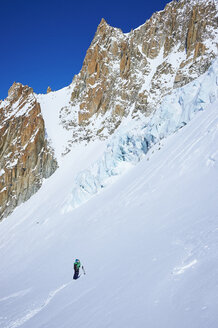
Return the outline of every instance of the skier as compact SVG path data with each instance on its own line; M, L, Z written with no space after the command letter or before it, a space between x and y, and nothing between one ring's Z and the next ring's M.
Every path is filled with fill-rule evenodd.
M73 279L78 279L79 277L79 271L81 264L80 260L78 259L76 259L74 263L74 274ZM83 265L82 268L83 272L85 275L85 271Z

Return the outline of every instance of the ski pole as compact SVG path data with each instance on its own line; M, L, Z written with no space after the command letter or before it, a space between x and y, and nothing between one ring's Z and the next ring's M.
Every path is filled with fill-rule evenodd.
M86 274L84 267L82 265L82 269L85 276Z

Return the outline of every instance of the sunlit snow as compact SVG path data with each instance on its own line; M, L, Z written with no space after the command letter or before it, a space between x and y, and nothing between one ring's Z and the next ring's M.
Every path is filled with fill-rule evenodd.
M86 146L79 144L63 159L58 170L44 182L42 188L28 201L17 208L14 213L0 223L0 328L73 328L131 327L168 328L216 328L218 320L218 264L218 138L217 61L208 72L182 89L175 90L171 96L166 97L160 107L153 116L145 120L132 123L127 120L110 140L102 142L96 140ZM63 134L58 145L58 130L52 132L52 124L46 128L58 155L61 151L63 141L69 137ZM76 281L72 279L74 258L80 258L87 272ZM57 110L55 109L53 119L58 128ZM51 106L47 115L53 115ZM75 198L79 206L74 208Z

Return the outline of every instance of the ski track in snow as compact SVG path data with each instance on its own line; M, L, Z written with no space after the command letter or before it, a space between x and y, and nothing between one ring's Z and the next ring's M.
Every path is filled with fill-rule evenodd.
M50 292L47 298L43 303L42 305L30 310L22 317L10 323L5 327L3 328L16 328L21 326L25 323L31 319L44 309L47 307L54 297L64 289L70 285L73 281L67 282L69 283L64 284L55 290ZM79 297L74 300L73 303L75 303L86 294L93 290L95 288L93 287L89 288L87 288L87 290L79 295ZM7 298L7 297L3 299L2 300L8 299ZM16 293L20 295L22 293ZM15 294L13 294L13 297L15 297ZM11 296L8 297L12 297L12 294Z
M180 275L184 273L185 273L186 270L193 267L196 263L197 264L198 261L195 259L189 263L185 265L174 269L173 274L176 275Z
M51 301L55 296L58 293L69 285L69 284L73 282L71 281L65 284L64 284L55 290L50 292L47 298L43 303L42 305L37 307L37 308L29 310L28 311L24 316L12 322L4 328L14 328L19 327L32 318L45 308ZM5 299L7 299L6 297Z
M18 292L12 294L4 297L0 299L0 302L2 302L10 299L13 298L21 297L27 294L32 289L30 288L28 289L22 290Z

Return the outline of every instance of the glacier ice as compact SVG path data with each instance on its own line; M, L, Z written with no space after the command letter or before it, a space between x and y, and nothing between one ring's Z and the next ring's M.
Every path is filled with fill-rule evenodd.
M125 124L121 125L108 142L106 149L102 157L87 169L79 173L73 182L72 191L63 208L64 213L78 206L98 192L104 187L110 183L110 178L118 175L125 171L125 168L134 165L140 161L152 146L164 138L174 133L179 129L186 125L194 116L198 112L206 109L208 105L214 102L218 97L217 80L218 82L218 59L215 59L208 71L197 79L183 87L173 90L173 92L165 97L159 107L150 117L137 120L127 119Z

